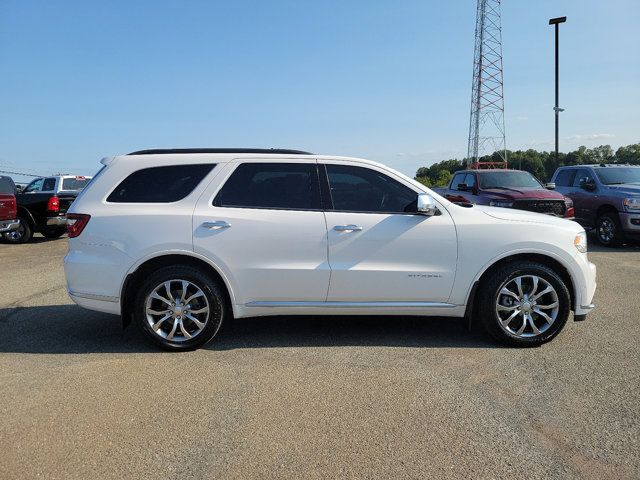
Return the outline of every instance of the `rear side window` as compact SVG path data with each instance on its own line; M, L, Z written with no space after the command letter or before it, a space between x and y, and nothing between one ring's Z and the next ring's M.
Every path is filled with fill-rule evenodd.
M179 201L189 195L208 173L214 168L216 164L193 164L189 165L179 165L145 168L132 173L115 188L107 199L108 202L121 203L167 203Z
M47 192L55 190L56 179L54 178L46 178L43 184L42 191Z
M284 163L245 163L238 166L215 197L213 204L217 206L226 207L307 210L317 210L321 209L317 168L316 164Z
M0 176L0 194L7 194L11 195L16 193L16 190L15 185L12 179L8 177L4 177Z
M571 186L573 183L576 171L575 169L566 169L560 171L557 175L555 181L556 186Z

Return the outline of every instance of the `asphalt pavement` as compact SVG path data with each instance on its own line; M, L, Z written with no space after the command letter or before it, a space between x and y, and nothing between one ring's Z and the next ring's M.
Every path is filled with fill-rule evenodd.
M4 479L45 478L73 479L100 478L261 478L354 478L563 478L609 479L640 478L640 302L640 247L612 250L593 248L589 258L598 266L597 308L584 323L571 322L553 342L533 350L497 347L477 329L469 333L457 320L391 317L379 318L268 318L236 320L225 325L221 336L209 347L190 353L162 353L147 343L133 327L123 331L119 317L84 310L72 304L66 294L62 265L67 239L49 241L39 237L31 245L0 245L0 477Z

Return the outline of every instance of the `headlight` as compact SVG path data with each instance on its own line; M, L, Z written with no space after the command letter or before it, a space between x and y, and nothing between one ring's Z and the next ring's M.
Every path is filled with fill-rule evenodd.
M490 201L489 205L491 206L507 208L511 208L513 206L513 202L505 201Z
M627 210L640 210L640 197L633 197L629 198L624 198L623 203Z
M582 253L586 253L587 251L587 240L586 233L583 231L575 236L574 241L574 245L577 249L578 251Z

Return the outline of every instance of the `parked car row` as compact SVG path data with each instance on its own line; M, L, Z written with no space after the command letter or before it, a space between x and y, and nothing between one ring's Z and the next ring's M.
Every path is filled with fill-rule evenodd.
M0 230L5 241L9 243L27 243L37 231L47 238L58 238L66 232L67 210L80 192L90 181L92 177L67 175L52 176L36 178L23 189L18 190L10 177L0 177Z
M433 189L451 202L493 206L532 211L575 220L587 229L595 229L598 240L602 245L610 247L618 246L626 240L636 240L640 238L640 166L602 164L559 167L555 172L550 183L543 186L531 173L515 170L463 170L455 173L448 187Z

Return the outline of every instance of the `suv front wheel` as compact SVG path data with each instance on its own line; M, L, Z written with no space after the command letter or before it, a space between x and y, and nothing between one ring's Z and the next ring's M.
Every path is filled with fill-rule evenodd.
M478 292L479 296L478 313L487 332L500 342L513 346L537 346L549 341L561 331L567 321L570 310L570 297L568 289L559 275L546 265L528 261L515 261L495 270L489 274L488 278L482 280L482 285Z
M209 342L218 333L226 314L224 294L216 281L198 269L188 266L171 266L162 268L148 276L139 291L135 301L135 318L137 323L148 338L164 349L178 351L195 349Z

